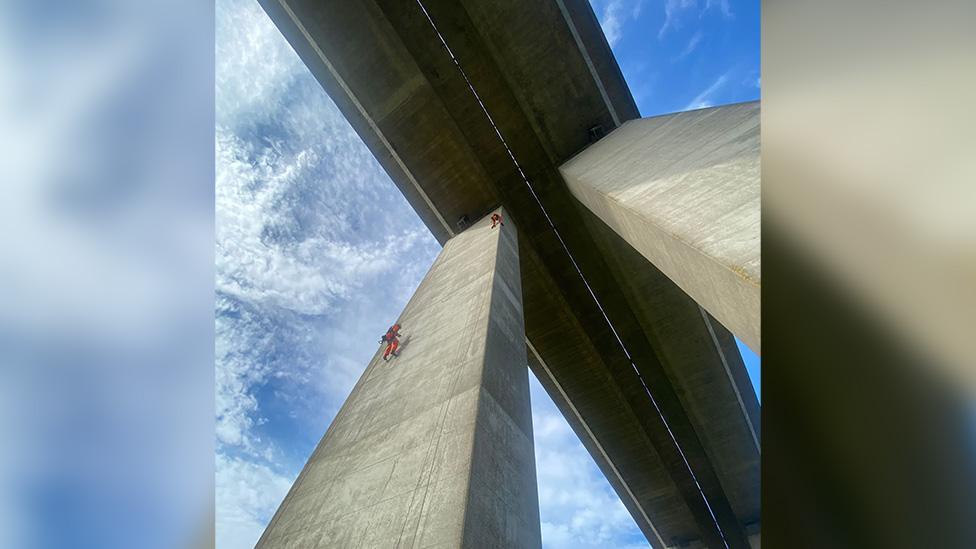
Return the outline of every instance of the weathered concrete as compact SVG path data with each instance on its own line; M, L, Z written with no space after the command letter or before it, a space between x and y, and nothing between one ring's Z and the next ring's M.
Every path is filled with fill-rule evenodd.
M574 196L629 243L753 350L760 353L760 102L752 102L629 121L561 166L559 170Z
M760 407L733 336L660 271L650 266L645 258L602 221L580 204L579 209L599 248L606 251L608 266L628 300L635 304L635 316L658 350L662 365L702 445L722 491L727 497L735 516L747 535L758 528L760 516L760 496L758 488L761 475L760 437ZM705 488L710 479L703 475L699 480ZM644 371L646 366L638 364L638 368Z
M487 547L538 548L541 542L521 298L517 231L511 220L493 230L485 218L448 242L401 315L401 355L385 363L377 352L256 545L261 548L354 547Z
M748 393L740 403L734 386L747 376L729 330L708 318L690 297L572 196L557 168L592 142L594 127L608 131L639 114L587 0L422 0L437 32L417 3L388 0L259 0L273 20L438 240L445 243L455 232L455 222L462 214L474 219L502 203L518 229L526 337L538 356L530 365L601 468L654 547L702 545L748 547L746 538L758 519L758 403ZM440 39L444 38L495 122L493 128ZM531 191L496 133L500 132L531 183Z

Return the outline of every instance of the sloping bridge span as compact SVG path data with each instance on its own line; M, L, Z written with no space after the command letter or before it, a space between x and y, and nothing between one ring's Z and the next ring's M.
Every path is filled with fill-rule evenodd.
M458 219L478 219L502 204L517 226L526 339L530 366L565 416L654 547L748 547L759 538L760 471L759 406L731 333L634 247L574 197L558 168L597 140L640 115L596 19L586 0L425 0L421 1L259 0L270 16L441 244L460 232Z

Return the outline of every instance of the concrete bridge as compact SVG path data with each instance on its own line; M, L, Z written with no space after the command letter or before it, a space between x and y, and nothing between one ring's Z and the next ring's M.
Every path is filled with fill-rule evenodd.
M642 120L593 12L585 0L260 0L268 13L445 249L400 317L411 344L389 364L375 356L258 543L258 547L539 547L540 541L526 363L540 380L654 547L758 547L760 508L760 410L732 334L760 352L759 159L759 103L741 104ZM506 225L490 229L486 215L500 212Z

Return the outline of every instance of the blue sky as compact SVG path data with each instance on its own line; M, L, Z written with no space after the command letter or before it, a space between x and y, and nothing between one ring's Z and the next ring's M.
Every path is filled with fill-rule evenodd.
M660 0L656 1L610 0L591 0L591 6L599 19L642 115L649 116L711 106L759 99L760 53L759 1L738 2L730 0Z
M216 137L216 452L217 544L220 549L251 548L376 348L377 336L400 311L439 251L439 246L346 121L254 0L217 0ZM644 116L759 98L759 2L684 1L592 1L593 5ZM531 387L544 544L550 548L644 547L648 546L621 503L538 383L532 378ZM743 353L758 390L759 358Z

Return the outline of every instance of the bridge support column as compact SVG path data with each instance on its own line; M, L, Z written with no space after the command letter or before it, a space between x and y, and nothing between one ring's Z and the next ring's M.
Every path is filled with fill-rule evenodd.
M559 170L574 196L755 352L760 353L760 102L752 102L629 121L564 164Z
M401 315L400 355L386 363L379 352L375 355L258 542L257 548L312 547L500 547L539 548L541 541L522 307L517 230L503 212L505 226L493 228L485 217L448 242Z

